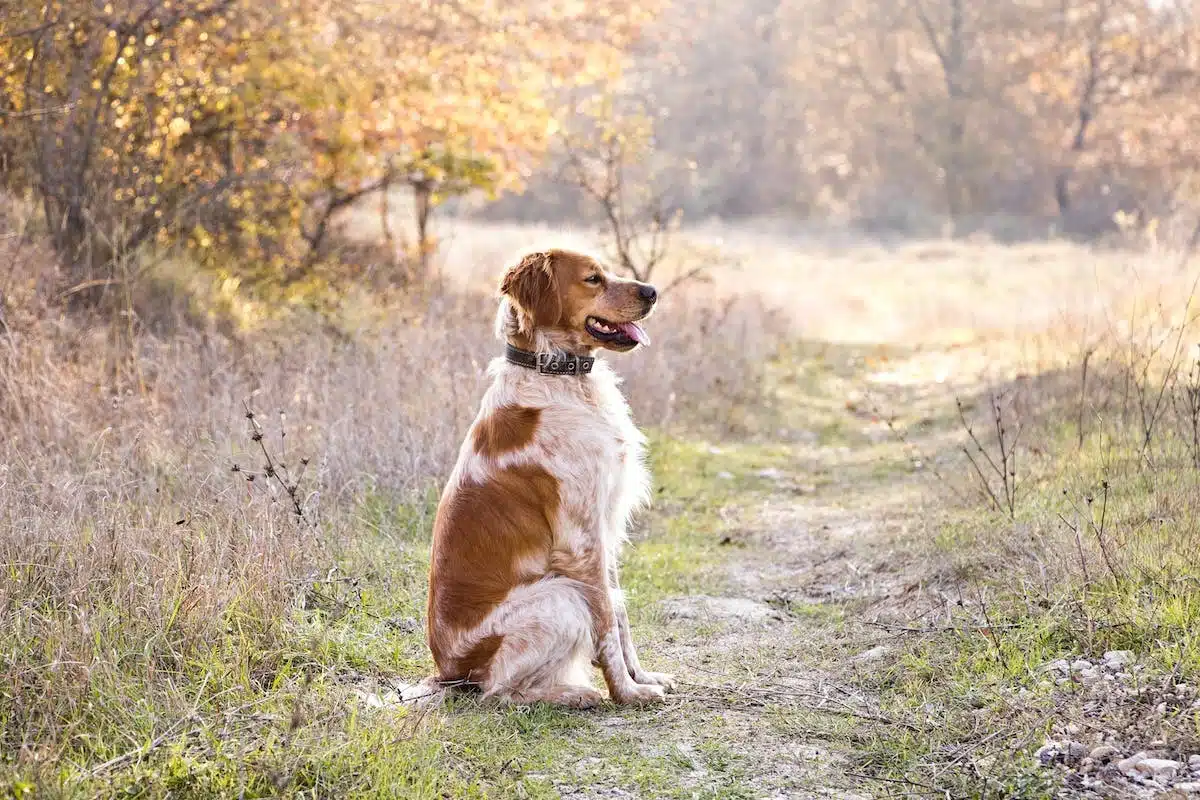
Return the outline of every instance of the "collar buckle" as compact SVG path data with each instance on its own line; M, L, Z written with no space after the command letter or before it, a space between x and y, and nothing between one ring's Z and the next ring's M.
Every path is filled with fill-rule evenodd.
M595 359L590 356L578 356L569 353L551 352L542 352L537 354L537 369L540 374L551 375L582 375L589 374L593 367Z

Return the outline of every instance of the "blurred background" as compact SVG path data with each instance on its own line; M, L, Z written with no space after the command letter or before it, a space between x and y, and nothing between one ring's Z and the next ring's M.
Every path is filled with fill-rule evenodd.
M617 260L630 269L629 240L678 227L729 226L796 239L857 234L888 241L904 237L978 237L1007 243L1065 236L1089 241L1115 235L1188 236L1194 198L1197 31L1193 5L1182 0L826 2L662 2L639 7L619 2L545 4L321 2L9 3L4 12L1 154L9 228L36 211L63 272L57 279L76 305L94 304L120 278L122 260L187 256L169 277L190 284L197 269L255 290L308 300L351 282L391 286L424 279L448 233L446 218L580 226L626 240Z

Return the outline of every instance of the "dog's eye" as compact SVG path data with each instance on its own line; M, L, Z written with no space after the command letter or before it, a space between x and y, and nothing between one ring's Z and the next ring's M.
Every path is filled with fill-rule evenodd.
M584 282L593 285L600 285L602 281L601 275L594 274L584 278Z

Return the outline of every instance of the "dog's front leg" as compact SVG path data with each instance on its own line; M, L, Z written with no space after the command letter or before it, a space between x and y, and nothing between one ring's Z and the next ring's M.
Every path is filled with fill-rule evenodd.
M615 616L609 616L611 622L607 630L599 640L596 650L597 662L601 670L613 701L622 704L644 704L662 700L664 695L664 687L657 684L637 682L632 675L624 656L620 627ZM611 601L607 604L611 608Z
M561 564L552 562L556 571L574 578L584 587L591 619L595 650L593 663L600 668L612 699L619 704L643 704L663 700L664 687L656 683L641 683L636 680L626 659L620 620L624 615L623 604L614 603L614 598L606 579L608 572L604 565L605 553L598 548L563 559Z
M646 670L641 666L631 632L631 628L622 590L617 586L616 576L614 571L613 586L609 591L617 623L620 643L626 666L630 675L636 683L662 686L668 691L672 691L675 686L674 676L667 673L653 672Z

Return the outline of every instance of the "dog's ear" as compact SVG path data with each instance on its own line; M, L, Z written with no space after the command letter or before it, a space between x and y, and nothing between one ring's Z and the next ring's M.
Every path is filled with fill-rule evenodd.
M519 332L523 334L531 334L535 328L558 325L562 314L562 305L554 270L553 253L537 252L525 256L519 263L508 270L501 281L500 292L509 299L516 312Z

